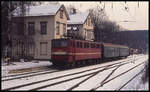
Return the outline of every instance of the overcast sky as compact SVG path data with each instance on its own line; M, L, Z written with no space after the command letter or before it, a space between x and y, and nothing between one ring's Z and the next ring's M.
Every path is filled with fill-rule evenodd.
M102 1L101 3L97 1L91 2L93 1L88 1L80 2L82 1L78 2L80 1L75 2L71 1L70 2L68 1L61 1L63 2L58 2L60 3L66 5L64 6L73 5L78 9L83 12L85 12L87 9L95 7L96 5L100 5L102 8L105 3L105 9L106 13L112 21L116 21L119 24L124 28L131 30L148 30L148 25L149 15L148 17L149 12L148 11L149 7L148 0L147 2L145 1L139 2L139 5L137 1L130 2L132 1L127 1L126 3L122 1L117 2L115 1ZM128 8L128 11L125 10L125 6L129 7ZM130 21L128 22L122 22L124 21ZM133 22L130 22L131 21Z

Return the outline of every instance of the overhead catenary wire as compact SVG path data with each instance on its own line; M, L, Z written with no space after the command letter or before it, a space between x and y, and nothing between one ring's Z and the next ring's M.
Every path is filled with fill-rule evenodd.
M118 22L127 22L125 23L130 22L137 22L136 17L135 19L136 13L136 9L135 7L135 12L134 16L130 13L130 9L129 6L126 1L125 1L124 5L123 3L120 3L124 8L125 13L129 13L128 14L132 19L133 20L129 20L117 21Z

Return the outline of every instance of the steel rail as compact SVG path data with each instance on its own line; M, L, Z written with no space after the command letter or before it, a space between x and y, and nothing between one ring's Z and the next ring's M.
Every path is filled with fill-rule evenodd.
M94 91L100 87L101 87L105 84L115 79L128 72L141 65L145 63L145 61L133 67L122 73L106 81L100 83L100 86L95 87L97 88L92 88L91 91Z
M6 81L15 80L13 79L23 78L35 76L39 75L52 73L57 72L64 71L66 70L55 70L57 71L53 71L41 73L28 75L17 77L7 79L3 79L1 80L2 82ZM131 59L127 60L128 61L133 59ZM120 61L122 62L126 61L125 60L124 61ZM116 64L117 64L117 63L113 63ZM117 62L119 63L121 62ZM113 64L112 63L112 65L113 65ZM105 66L104 65L104 67L105 67ZM98 68L99 68L99 67L98 66ZM95 69L96 69L96 68L95 67Z
M3 89L4 90L10 90L23 87L26 86L27 86L39 83L48 81L56 79L65 77L77 74L83 73L91 70L95 70L101 68L115 65L116 64L121 63L123 62L120 62L113 64L99 67L91 69L89 69L82 71L74 73L64 75L52 78L39 81L34 82L21 85L9 88ZM128 63L130 63L129 61Z
M111 66L117 64L124 62L122 61L120 62L119 62L109 65L98 67L97 68L89 69L79 72L65 75L61 76L60 76L53 78L48 79L35 82L25 84L16 86L14 87L3 89L6 90L10 90L22 87L32 85L34 84L43 82L56 79L61 78L67 76L69 76L81 73L92 70L97 70L95 69L102 68L107 66ZM131 62L129 60L125 60L127 61ZM132 62L132 59L130 59L131 60ZM138 59L139 59L139 58L138 57Z
M128 81L124 84L118 89L115 90L118 91L119 91L124 87L135 78L142 73L145 69L142 69L141 71L134 76Z

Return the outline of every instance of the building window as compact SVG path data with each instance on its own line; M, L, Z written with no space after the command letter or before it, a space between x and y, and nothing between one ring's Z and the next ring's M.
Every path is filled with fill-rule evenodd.
M86 25L88 25L88 20L87 18Z
M35 23L33 22L28 22L28 27L29 35L34 35L35 33Z
M66 24L63 24L63 33L66 33Z
M60 12L60 18L63 18L63 9L61 9Z
M87 31L88 30L84 29L85 34L84 32L84 37L86 40L87 36Z
M16 53L19 57L21 54L21 41L18 41L17 44L17 49Z
M29 53L30 55L34 55L35 51L35 46L33 42L29 42L28 44L29 46L28 50L29 48Z
M60 33L60 23L58 22L56 22L56 35L59 35Z
M47 55L47 42L40 42L40 55Z
M40 22L41 26L41 34L46 34L47 32L47 22Z
M88 26L90 26L90 18L88 18Z
M21 30L24 30L24 23L22 22L18 22L17 25L17 34L20 35L24 35L24 31Z

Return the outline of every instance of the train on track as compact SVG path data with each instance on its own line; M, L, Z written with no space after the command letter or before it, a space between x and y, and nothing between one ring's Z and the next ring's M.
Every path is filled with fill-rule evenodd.
M90 41L81 40L67 39L62 38L60 39L54 39L52 40L51 55L51 60L54 65L59 66L69 67L73 67L77 65L82 65L88 63L92 63L99 62L103 60L115 58L119 58L126 57L130 55L130 48L126 46L113 44L107 43L94 42Z

